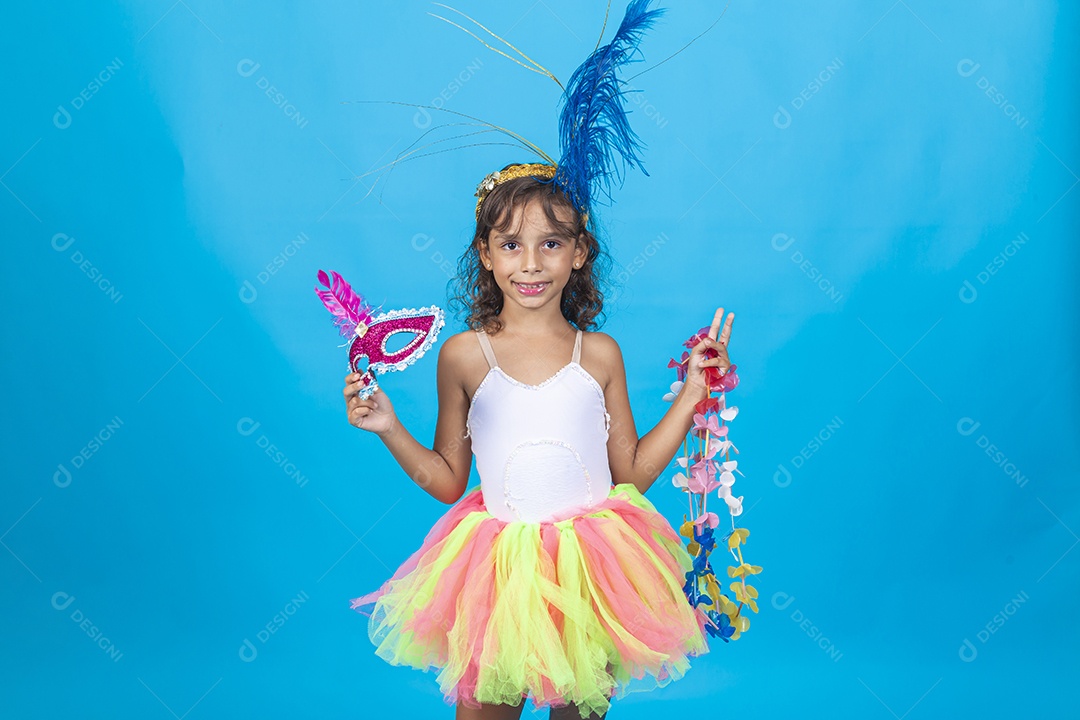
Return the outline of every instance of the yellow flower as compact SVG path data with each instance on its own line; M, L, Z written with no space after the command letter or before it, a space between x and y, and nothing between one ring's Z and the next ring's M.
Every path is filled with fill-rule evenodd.
M754 612L758 612L758 608L755 600L758 596L758 592L753 586L747 585L743 582L732 582L729 587L739 601L748 605Z
M721 603L722 590L720 584L713 575L708 575L706 578L706 590L708 594L712 599L715 605L713 606L717 606Z
M729 577L744 577L749 574L756 574L762 572L762 566L751 565L744 562L737 567L729 566L727 570Z

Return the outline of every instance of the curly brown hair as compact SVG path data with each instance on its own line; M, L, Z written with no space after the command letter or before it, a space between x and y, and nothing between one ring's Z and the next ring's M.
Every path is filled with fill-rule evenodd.
M483 200L472 241L459 260L457 275L453 282L457 288L449 300L450 307L458 309L457 316L466 313L465 322L468 328L495 334L502 329L504 323L497 317L503 306L504 297L491 272L482 265L479 249L488 242L491 231L504 232L512 225L515 210L523 208L531 201L538 200L551 224L569 239L576 239L587 246L587 256L582 267L573 271L562 293L561 308L563 316L578 329L587 330L601 327L604 318L602 285L608 285L611 258L589 227L588 219L576 210L567 195L552 184L532 177L524 177L507 181L495 187ZM569 210L574 218L569 222L562 221L556 214L557 207Z

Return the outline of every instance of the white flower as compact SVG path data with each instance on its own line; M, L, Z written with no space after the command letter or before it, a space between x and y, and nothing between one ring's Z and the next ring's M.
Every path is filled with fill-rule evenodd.
M729 448L734 446L733 445L730 440L725 438L725 439L719 441L714 439L710 440L709 445L710 455L715 454L725 454Z
M662 399L667 402L673 402L684 383L683 381L676 381L670 385L670 392L665 394Z
M725 467L729 463L724 463L722 472L720 473L719 480L722 486L730 487L734 484L735 480L734 474Z
M733 517L742 514L742 506L743 496L739 496L736 498L729 496L723 497L729 508L730 513Z

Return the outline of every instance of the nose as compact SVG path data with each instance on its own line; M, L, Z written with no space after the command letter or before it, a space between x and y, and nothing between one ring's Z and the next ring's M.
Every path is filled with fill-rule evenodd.
M522 254L522 270L528 272L535 272L541 269L541 256L539 247L530 247L526 246Z

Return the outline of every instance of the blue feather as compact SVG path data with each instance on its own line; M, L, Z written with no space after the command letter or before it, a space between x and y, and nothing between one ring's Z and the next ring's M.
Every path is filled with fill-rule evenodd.
M598 48L576 69L566 86L559 121L560 142L562 153L554 180L555 184L567 193L580 211L588 213L595 191L602 191L610 202L612 182L616 177L622 183L622 166L636 167L647 175L638 153L643 146L639 137L630 127L624 102L624 81L617 76L618 69L638 59L640 42L644 34L662 13L662 9L648 9L653 0L631 0L618 30L610 43Z

